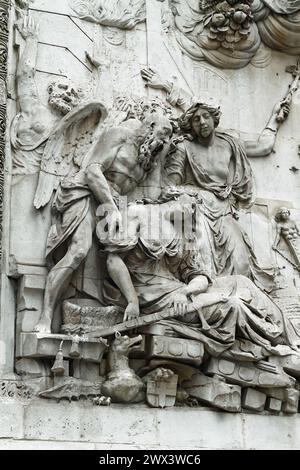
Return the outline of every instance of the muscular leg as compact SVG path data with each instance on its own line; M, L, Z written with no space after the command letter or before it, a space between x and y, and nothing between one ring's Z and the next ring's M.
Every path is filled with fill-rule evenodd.
M49 273L47 279L44 298L44 305L42 314L39 322L35 329L35 331L47 333L51 333L51 326L54 310L58 301L61 297L66 288L70 282L74 272L86 257L92 245L93 223L91 214L88 214L84 221L83 220L74 233L66 254L53 268Z
M109 253L107 259L107 264L108 272L111 278L119 288L121 292L124 296L128 304L125 312L123 321L133 319L139 316L139 303L137 295L135 289L133 285L129 271L121 257L117 254Z

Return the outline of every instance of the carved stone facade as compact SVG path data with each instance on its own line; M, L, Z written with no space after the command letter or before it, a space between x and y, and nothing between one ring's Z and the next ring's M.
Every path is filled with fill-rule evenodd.
M300 2L257 0L200 1L192 0L53 0L50 5L43 0L0 2L0 10L5 27L1 33L0 78L0 158L6 165L4 226L5 230L0 295L0 408L10 402L38 413L36 407L53 409L62 400L71 402L82 399L95 416L115 412L115 404L122 404L120 411L143 413L144 408L185 408L191 416L204 406L234 415L249 411L266 416L277 415L279 429L288 417L299 426L300 364L300 312L299 99L300 65L295 56L299 53Z
M6 133L6 78L7 72L8 28L8 18L9 2L4 0L0 2L0 16L1 20L0 43L0 241L2 237L2 212L4 184L4 169Z

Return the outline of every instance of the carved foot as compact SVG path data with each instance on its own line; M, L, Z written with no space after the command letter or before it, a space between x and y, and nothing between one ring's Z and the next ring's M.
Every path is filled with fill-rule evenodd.
M35 332L47 334L51 334L51 321L43 320L42 320L35 326L33 331Z

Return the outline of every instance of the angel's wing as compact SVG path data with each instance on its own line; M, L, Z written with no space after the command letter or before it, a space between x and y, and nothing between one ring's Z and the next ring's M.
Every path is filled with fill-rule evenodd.
M68 175L72 166L79 169L83 159L88 149L93 142L95 136L100 132L103 123L107 115L107 109L100 103L95 101L91 101L78 106L60 121L51 134L45 147L41 163L39 178L34 200L34 207L37 209L44 207L48 204L54 191L57 187L61 178Z

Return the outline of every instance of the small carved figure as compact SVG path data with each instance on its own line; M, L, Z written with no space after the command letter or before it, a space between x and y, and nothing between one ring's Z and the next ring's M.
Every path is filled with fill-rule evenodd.
M275 216L275 221L277 222L276 231L276 237L273 246L273 250L276 251L286 258L289 262L295 266L298 271L300 271L300 253L299 249L300 235L300 231L298 226L296 222L291 219L291 214L289 209L282 207L277 212ZM294 259L294 261L289 260L282 252L278 247L278 246L282 238L285 241Z
M145 384L129 366L129 361L128 356L131 348L139 344L142 340L142 336L131 338L117 334L115 339L113 341L108 354L108 363L109 371L103 384L101 390L102 395L112 398L112 402L123 403L137 403L145 399Z

